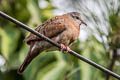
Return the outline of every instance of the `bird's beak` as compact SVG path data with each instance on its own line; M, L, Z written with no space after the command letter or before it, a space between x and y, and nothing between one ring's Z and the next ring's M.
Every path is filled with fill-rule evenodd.
M82 23L83 24L87 26L87 25L83 20Z

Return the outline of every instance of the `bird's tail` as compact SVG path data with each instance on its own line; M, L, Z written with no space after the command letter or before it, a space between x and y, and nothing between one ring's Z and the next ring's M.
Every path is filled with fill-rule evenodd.
M29 59L29 56L27 56L23 63L18 70L18 74L23 74L21 73L25 70L32 60L33 59Z
M33 44L32 46L31 44L30 49L27 55L27 56L24 61L23 63L18 70L18 74L22 74L22 73L27 67L34 58L40 53L40 49L36 48L32 49L33 48ZM32 50L32 51L31 52L31 50Z

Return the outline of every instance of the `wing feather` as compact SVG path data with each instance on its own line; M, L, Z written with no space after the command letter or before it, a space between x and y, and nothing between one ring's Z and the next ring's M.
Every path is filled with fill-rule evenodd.
M49 38L50 38L54 37L63 32L66 28L64 23L64 19L62 18L57 17L50 19L36 28L35 30ZM29 44L30 44L31 41L39 41L43 39L41 38L40 38L37 36L31 33L25 40L26 43Z

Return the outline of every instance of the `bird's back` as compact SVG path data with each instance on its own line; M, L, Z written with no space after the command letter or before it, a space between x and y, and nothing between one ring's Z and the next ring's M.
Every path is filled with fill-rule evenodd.
M71 17L67 15L63 15L61 16L57 16L50 19L45 22L36 28L35 30L44 35L47 37L51 38L52 37L56 36L63 31L68 28L71 27L72 30L72 25L73 27L75 23L74 22L71 18ZM42 40L42 39L35 35L31 33L25 40L26 43L29 44L30 44L31 41L38 41Z

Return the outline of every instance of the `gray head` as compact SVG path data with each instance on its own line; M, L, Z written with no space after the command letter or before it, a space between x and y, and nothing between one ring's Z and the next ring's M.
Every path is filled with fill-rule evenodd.
M81 16L79 12L72 12L68 13L73 19L78 21L80 24L83 24L87 25L81 18Z

